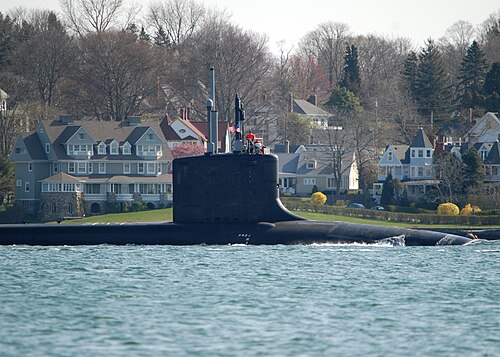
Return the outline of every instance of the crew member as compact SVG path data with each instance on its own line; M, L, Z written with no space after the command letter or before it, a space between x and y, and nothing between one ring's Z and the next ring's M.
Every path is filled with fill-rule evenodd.
M255 136L251 130L250 130L246 136L245 137L246 141L247 139L247 152L249 153L253 153L254 149L254 144Z

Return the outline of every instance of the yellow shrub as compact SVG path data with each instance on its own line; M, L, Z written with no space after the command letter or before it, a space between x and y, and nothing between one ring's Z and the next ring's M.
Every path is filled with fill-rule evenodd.
M453 203L451 203L447 202L449 203L444 203L439 205L437 210L438 214L443 215L458 215L460 212L460 210L458 206Z
M477 206L470 206L472 205L468 203L460 212L460 215L472 215L472 214L480 212L482 210Z
M322 205L326 202L327 198L322 192L315 192L311 197L311 202L314 204L318 205Z

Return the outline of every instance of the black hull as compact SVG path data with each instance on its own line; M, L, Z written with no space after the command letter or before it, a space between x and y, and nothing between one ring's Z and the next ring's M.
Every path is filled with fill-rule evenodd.
M332 243L374 243L385 242L392 244L412 246L459 245L469 243L471 239L461 236L438 232L338 222L321 222L302 220L271 223L242 224L230 223L194 223L190 224L168 223L101 224L35 225L0 225L0 245L33 245L48 246L71 245L97 245L101 244L120 245L134 244L139 245L220 245L235 244L258 245Z

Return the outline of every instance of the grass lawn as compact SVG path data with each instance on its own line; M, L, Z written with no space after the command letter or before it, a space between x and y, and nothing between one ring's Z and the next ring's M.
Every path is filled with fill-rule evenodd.
M120 213L92 216L81 219L70 220L61 222L64 224L79 223L112 223L135 222L172 222L173 218L173 208L152 210L137 212ZM384 220L375 220L344 216L305 212L294 211L293 213L308 219L322 221L338 221L365 224L369 224L385 226L404 227L406 228L417 227L421 228L426 227L432 227L432 225L396 222ZM471 226L463 227L459 227L451 225L435 225L435 227L450 228L475 228ZM476 228L499 228L499 226L481 226Z

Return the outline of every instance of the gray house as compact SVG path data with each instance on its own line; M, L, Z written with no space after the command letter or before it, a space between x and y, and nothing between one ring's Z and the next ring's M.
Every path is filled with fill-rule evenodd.
M42 220L49 220L108 212L135 202L141 202L151 208L166 205L172 198L171 156L160 123L141 123L140 118L131 118L126 121L78 121L66 116L61 116L59 120L50 121L41 121L35 132L19 135L9 159L15 163L16 181L16 202L21 203L28 212L38 213Z
M422 128L420 128L410 145L389 145L378 162L378 182L374 183L374 197L379 199L382 191L383 183L389 174L394 179L400 180L403 186L404 193L409 197L417 198L424 194L431 187L433 187L439 182L434 179L434 170L433 161L434 149L432 144Z

